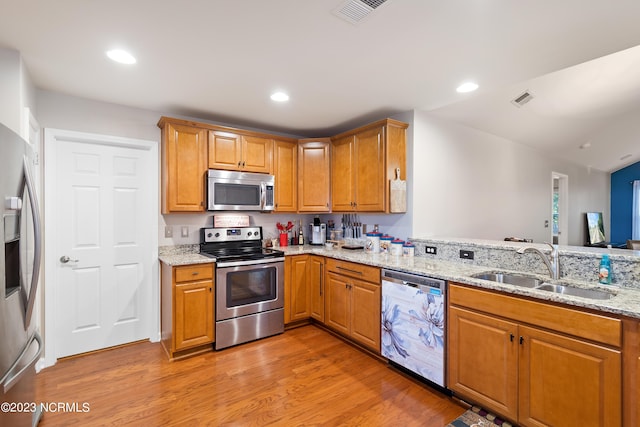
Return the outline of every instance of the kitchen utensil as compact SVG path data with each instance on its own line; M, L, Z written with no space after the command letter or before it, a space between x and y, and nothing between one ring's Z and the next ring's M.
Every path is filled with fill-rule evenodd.
M396 177L394 180L390 180L390 212L395 213L401 213L406 212L406 181L400 179L400 168L396 168Z

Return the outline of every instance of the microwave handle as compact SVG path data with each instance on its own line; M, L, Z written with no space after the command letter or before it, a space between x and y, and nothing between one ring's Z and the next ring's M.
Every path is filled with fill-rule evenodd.
M261 210L264 210L266 207L266 184L265 182L261 182L260 185L260 204Z

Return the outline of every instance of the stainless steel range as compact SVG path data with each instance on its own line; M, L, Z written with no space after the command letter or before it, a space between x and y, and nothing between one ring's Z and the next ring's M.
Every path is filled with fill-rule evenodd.
M262 227L238 227L236 228L201 228L200 252L204 255L216 258L216 315L215 330L216 334L215 349L217 350L284 332L284 252L262 247Z

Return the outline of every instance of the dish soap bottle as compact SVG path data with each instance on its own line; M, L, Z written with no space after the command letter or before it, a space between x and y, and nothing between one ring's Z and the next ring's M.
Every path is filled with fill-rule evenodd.
M599 283L604 284L611 284L611 266L609 256L608 254L603 254L600 262L599 271Z

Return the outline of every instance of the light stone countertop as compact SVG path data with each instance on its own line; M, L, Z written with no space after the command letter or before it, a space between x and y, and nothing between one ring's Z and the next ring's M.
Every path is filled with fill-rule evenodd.
M485 289L500 291L512 294L575 306L640 319L640 290L575 280L561 279L555 282L545 275L524 273L550 283L560 283L582 288L603 290L616 294L610 300L597 300L577 297L490 281L473 278L473 274L489 271L510 271L458 262L431 259L423 256L404 257L387 254L369 254L361 250L327 249L322 246L303 245L280 248L287 256L303 254L311 254L383 268L397 270L470 285ZM187 245L187 247L160 250L160 259L163 263L173 266L215 262L215 259L198 254L198 245ZM523 273L511 270L512 273Z
M602 290L616 294L610 300L597 300L560 294L547 291L516 286L508 284L478 279L469 276L477 273L491 271L510 271L505 270L456 262L437 260L419 256L409 257L394 256L387 254L368 254L361 250L327 249L323 247L305 245L304 247L294 246L282 248L287 256L307 253L384 268L403 271L475 286L479 288L487 289L554 302L626 316L640 319L640 290L574 280L562 279L555 281L544 275L525 273L526 275L536 277L546 282L564 284L581 288ZM517 275L524 273L510 270Z

